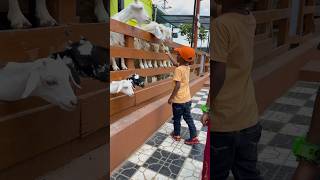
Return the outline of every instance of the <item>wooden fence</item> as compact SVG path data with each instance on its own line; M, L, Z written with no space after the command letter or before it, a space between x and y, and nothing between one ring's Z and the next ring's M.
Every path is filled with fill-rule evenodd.
M320 29L319 12L320 4L316 4L315 0L260 0L255 6L254 14L256 18L257 22L256 42L255 49L255 65L257 66L261 65L266 61L297 46L291 46L301 44L310 38L314 31L319 31Z

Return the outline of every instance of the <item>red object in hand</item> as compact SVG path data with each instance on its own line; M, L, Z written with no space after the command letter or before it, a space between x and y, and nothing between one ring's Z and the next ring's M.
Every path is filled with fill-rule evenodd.
M210 180L210 119L208 123L208 125L207 136L205 148L204 153L203 167L202 172L202 180Z

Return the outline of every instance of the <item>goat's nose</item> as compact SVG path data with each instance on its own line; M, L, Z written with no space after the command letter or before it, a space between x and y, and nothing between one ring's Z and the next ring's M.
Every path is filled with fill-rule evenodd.
M77 105L77 99L74 99L70 101L70 104L74 106Z

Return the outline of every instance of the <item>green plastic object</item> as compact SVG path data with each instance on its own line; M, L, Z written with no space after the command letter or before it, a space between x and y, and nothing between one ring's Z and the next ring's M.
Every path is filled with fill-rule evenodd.
M209 112L209 107L206 105L201 105L201 108L202 112L206 113Z
M298 159L303 159L317 164L318 166L320 163L320 145L317 145L306 142L305 138L303 137L298 137L294 140L293 147L293 153L297 158Z

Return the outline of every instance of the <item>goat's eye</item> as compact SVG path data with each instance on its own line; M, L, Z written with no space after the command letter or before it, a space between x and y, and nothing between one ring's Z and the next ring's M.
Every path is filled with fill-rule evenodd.
M46 81L45 81L48 86L53 86L58 84L58 82L54 80L48 80Z

